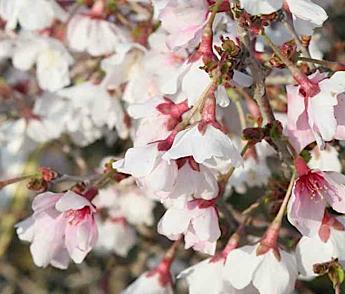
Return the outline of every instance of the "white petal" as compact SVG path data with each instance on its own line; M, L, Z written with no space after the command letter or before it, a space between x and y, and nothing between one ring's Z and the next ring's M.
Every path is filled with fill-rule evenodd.
M263 259L263 256L256 256L256 246L248 246L241 247L230 252L226 261L225 268L225 278L237 289L243 289L251 283L255 270L259 266Z
M337 103L336 97L330 95L326 92L320 92L319 94L311 98L308 106L309 124L313 127L314 131L319 132L322 137L323 141L328 141L332 140L336 132L337 124L334 107Z
M294 288L295 283L297 276L297 268L296 263L293 256L289 256L286 252L280 251L282 257L280 261L275 257L271 250L264 255L264 259L261 263L257 268L254 274L253 279L253 285L258 289L260 293L281 294L287 294L291 293ZM294 272L290 273L286 263L286 259L293 259L292 263L294 264ZM291 260L287 261L291 263Z
M299 1L291 0L287 0L288 5L291 12L291 13L304 20L311 21L316 24L316 25L321 26L323 23L328 17L328 16L325 10L320 6L316 4L309 0L297 0Z
M69 210L77 210L82 208L86 206L91 206L91 204L86 198L75 193L71 191L67 191L59 200L56 204L55 207L58 211L63 212Z
M34 221L33 217L30 217L20 222L15 225L17 234L18 234L18 238L23 241L26 241L30 242L33 240L34 234Z
M114 162L113 167L117 169L121 172L130 174L136 177L143 177L147 175L152 171L155 166L159 152L156 144L152 144L142 147L136 147L128 149L126 153L125 158L123 162L115 163Z
M321 263L326 262L331 260L333 256L333 247L332 242L327 242L325 243L321 241L318 235L314 236L316 237L310 238L305 236L301 238L299 242L296 247L296 257L299 270L302 276L308 278L317 276L313 271L313 265L317 263Z
M192 219L192 224L196 234L200 240L204 240L212 242L216 241L220 236L221 234L218 221L218 216L216 210L213 208L208 208L204 209L199 209L202 211L201 214L196 217Z
M191 215L188 211L183 209L169 208L158 223L158 232L167 236L175 236L179 234L184 233L187 229L189 225L191 219Z
M282 8L283 0L241 0L241 8L245 9L248 13L253 15L266 14L270 14Z
M339 72L335 72L329 79L326 79L320 82L320 86L322 90L327 91L333 94L334 95L339 94L345 92L345 71L337 71Z

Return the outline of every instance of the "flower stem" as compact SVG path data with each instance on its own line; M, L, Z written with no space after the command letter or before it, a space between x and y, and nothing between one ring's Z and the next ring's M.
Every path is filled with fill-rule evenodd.
M235 171L235 167L231 166L229 170L228 170L226 174L220 177L220 181L224 186L225 187L230 178L234 172ZM251 145L250 142L247 142L244 146L241 151L241 156L245 156L244 155L250 146Z
M306 97L312 97L319 93L320 91L318 84L314 84L304 73L300 71L298 67L290 60L284 55L282 54L280 50L271 40L266 34L265 32L262 32L262 36L265 42L281 60L287 67L290 71L293 77L300 85L303 89Z
M209 59L216 59L216 57L213 52L213 24L217 13L223 1L224 0L217 0L215 4L212 7L212 9L207 22L203 30L202 38L199 49L197 49L207 63L208 58Z
M173 260L175 258L177 251L178 248L182 241L181 237L180 239L179 239L175 241L174 242L171 246L166 253L164 258L169 258L167 259Z
M295 180L296 176L296 172L294 171L289 184L287 191L283 200L283 202L278 212L278 213L272 223L280 226L285 213L286 208L291 195Z
M29 179L33 177L39 176L39 173L35 174L18 177L17 177L5 180L0 181L0 190L9 185L23 181Z
M330 61L324 60L320 60L307 57L298 57L298 60L307 62L308 63L313 63L321 65L332 70L333 71L343 70L345 69L345 65L337 62Z

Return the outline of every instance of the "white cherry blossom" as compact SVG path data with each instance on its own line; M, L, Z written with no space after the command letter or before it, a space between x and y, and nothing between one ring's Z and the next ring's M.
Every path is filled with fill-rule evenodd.
M196 162L212 168L223 170L229 165L238 166L242 163L242 158L239 152L229 137L220 130L211 125L207 125L205 131L201 132L198 128L198 126L194 126L185 130L178 132L171 148L163 155L163 159L169 160L181 158L192 155Z
M7 21L6 28L10 30L14 30L19 23L24 30L38 30L46 28L52 25L53 22L56 18L64 22L67 18L67 13L57 4L55 0L0 0L0 15L3 19Z
M227 272L227 277L232 285L237 289L241 290L250 285L253 285L260 293L283 294L288 294L292 292L295 286L295 282L297 278L297 268L295 256L282 250L279 249L280 261L271 249L266 253L261 255L257 255L257 245L254 246L248 245L231 251L226 262Z
M127 38L123 30L121 30L114 24L102 19L93 18L87 15L77 14L69 22L67 32L67 39L70 48L78 52L86 51L93 56L100 56L110 54L116 50L120 43L125 42Z
M113 252L122 257L126 257L130 249L136 244L137 240L136 232L132 227L128 225L124 219L108 219L104 222L98 221L97 224L99 235L98 241L96 245L95 249L100 251Z

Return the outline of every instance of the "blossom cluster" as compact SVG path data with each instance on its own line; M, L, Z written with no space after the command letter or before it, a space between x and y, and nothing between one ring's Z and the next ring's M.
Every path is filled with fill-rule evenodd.
M16 201L20 182L30 179L27 188L37 194L31 202L32 215L14 224L19 239L30 243L30 252L36 266L67 269L71 261L80 264L91 251L101 256L113 253L125 259L149 230L174 242L157 265L144 273L124 290L123 294L176 293L171 264L179 259L179 246L208 257L193 265L189 263L176 276L178 281L184 280L191 294L215 293L274 294L292 293L300 280L308 280L327 273L337 292L344 279L345 253L345 177L339 157L345 135L345 65L324 60L325 49L320 32L329 18L326 11L331 3L309 0L79 0L0 0L0 67L3 77L0 81L0 99L5 111L0 113L0 143L1 205L9 207ZM96 156L99 144L101 149L112 149L111 154ZM235 202L249 199L250 205L237 209ZM34 157L36 161L33 174L25 175ZM66 157L72 157L73 167L66 163ZM36 170L38 165L50 167Z

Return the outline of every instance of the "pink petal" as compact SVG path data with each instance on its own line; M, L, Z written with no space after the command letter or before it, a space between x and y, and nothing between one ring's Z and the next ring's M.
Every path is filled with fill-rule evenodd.
M296 194L295 187L289 201L288 208L288 218L291 224L292 224L304 235L311 236L317 233L321 224L324 214L325 207L326 205L324 199L312 199L311 196L307 193Z
M55 206L56 202L63 196L63 193L56 193L50 192L46 192L41 194L40 194L35 197L32 203L32 207L35 212L39 212Z
M323 174L326 180L328 181L329 185L323 194L327 201L334 210L341 213L345 213L345 176L339 173L335 172L324 172Z

